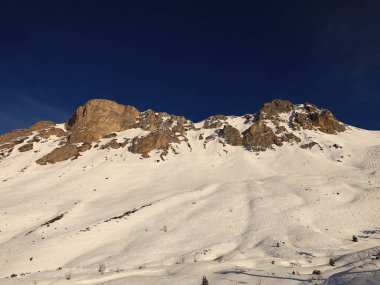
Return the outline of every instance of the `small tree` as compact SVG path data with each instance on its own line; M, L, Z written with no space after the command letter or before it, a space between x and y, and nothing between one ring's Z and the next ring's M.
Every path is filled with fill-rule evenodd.
M106 268L105 264L101 263L100 265L99 263L98 271L100 274L104 274L104 273L106 269Z
M335 262L332 257L331 259L330 257L329 264L331 266L335 266Z
M209 285L207 278L204 276L203 276L201 285Z
M70 280L72 277L71 272L69 272L65 274L65 278L66 280Z
M358 238L354 235L353 234L352 241L354 242L358 242Z

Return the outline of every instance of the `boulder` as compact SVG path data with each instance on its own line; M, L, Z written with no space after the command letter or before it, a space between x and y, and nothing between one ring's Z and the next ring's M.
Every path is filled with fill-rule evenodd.
M36 161L36 163L41 165L45 165L48 163L54 164L54 163L67 160L70 159L76 158L80 155L80 151L85 151L83 150L88 149L88 145L87 143L85 147L79 147L71 144L67 144L59 148L57 148L52 151Z
M21 152L25 152L33 149L33 143L28 143L24 145L17 149Z
M226 143L231 145L234 146L241 146L243 140L239 130L230 125L225 125L221 133L221 136L225 139Z

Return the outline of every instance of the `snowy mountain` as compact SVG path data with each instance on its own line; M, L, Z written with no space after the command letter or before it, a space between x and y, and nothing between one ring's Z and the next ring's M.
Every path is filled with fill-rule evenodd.
M203 275L213 284L380 284L380 132L363 130L342 123L329 111L307 103L295 105L287 101L277 100L264 105L257 113L240 116L215 115L197 124L183 117L148 110L144 112L106 100L95 99L78 108L67 123L40 122L27 129L13 131L0 137L0 284L200 284Z

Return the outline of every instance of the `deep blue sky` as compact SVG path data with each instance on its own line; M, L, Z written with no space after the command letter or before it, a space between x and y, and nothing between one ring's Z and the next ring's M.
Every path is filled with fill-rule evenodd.
M217 113L237 115L256 112L263 103L279 98L299 103L307 101L330 109L342 121L364 128L380 130L380 0L331 0L193 1L69 1L12 1L1 1L0 9L0 134L15 128L27 127L36 121L48 119L60 122L66 121L77 107L92 98L105 98L136 106L139 110L152 109L182 115L196 121Z

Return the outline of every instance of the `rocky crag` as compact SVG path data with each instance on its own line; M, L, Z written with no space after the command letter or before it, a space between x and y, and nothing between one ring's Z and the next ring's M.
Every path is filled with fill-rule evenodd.
M288 144L298 146L302 148L311 148L319 143L306 139L302 132L311 131L332 135L345 131L347 126L336 119L334 115L329 111L308 103L296 104L283 100L275 100L266 104L256 114L249 114L239 117L234 116L216 115L196 124L182 116L177 116L166 113L149 110L142 112L131 106L125 106L112 101L101 99L94 99L79 107L65 125L45 121L36 123L28 129L16 130L0 136L0 160L14 151L25 152L33 151L33 144L45 141L51 137L59 141L59 146L36 160L37 164L44 165L76 158L85 152L93 148L98 148L99 150L125 148L132 153L140 155L147 159L152 151L160 151L162 160L169 151L176 153L173 145L185 143L191 151L188 135L197 136L202 141L205 149L211 141L225 145L243 148L248 151L260 152L273 149ZM144 134L121 139L117 133L133 129L141 130ZM106 138L107 142L103 143Z

